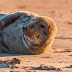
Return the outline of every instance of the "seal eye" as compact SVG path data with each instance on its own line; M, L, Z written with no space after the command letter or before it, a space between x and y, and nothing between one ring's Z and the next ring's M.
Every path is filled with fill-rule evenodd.
M42 27L40 28L45 28L45 26L43 25L39 25Z

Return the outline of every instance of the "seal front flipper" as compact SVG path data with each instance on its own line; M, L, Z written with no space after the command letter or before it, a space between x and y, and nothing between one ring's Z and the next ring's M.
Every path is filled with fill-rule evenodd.
M1 14L0 15L0 43L3 48L7 51L9 51L9 49L5 43L4 42L1 34L2 30L4 30L7 26L11 24L15 21L20 17L24 15L21 15L25 13L21 13L17 12L9 15ZM2 48L2 50L3 50L3 49Z
M9 25L13 23L15 21L20 17L26 14L23 13L17 12L9 15L7 15L2 18L1 17L0 24L0 31L1 31Z

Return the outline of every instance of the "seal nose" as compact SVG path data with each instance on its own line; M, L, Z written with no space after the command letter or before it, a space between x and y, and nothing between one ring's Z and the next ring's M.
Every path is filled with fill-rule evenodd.
M28 28L26 27L21 28L25 31L28 31Z

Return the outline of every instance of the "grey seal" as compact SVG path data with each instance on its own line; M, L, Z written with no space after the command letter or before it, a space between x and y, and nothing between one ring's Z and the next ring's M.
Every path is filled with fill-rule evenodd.
M45 16L40 16L34 13L25 11L23 12L18 12L7 15L3 14L0 14L0 50L1 50L7 53L23 54L38 54L47 53L48 51L51 47L54 39L56 35L57 29L55 22L50 18Z

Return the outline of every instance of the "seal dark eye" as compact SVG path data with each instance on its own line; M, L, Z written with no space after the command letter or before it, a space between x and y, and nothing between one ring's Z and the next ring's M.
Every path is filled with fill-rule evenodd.
M40 25L41 28L45 28L45 26L44 25Z

